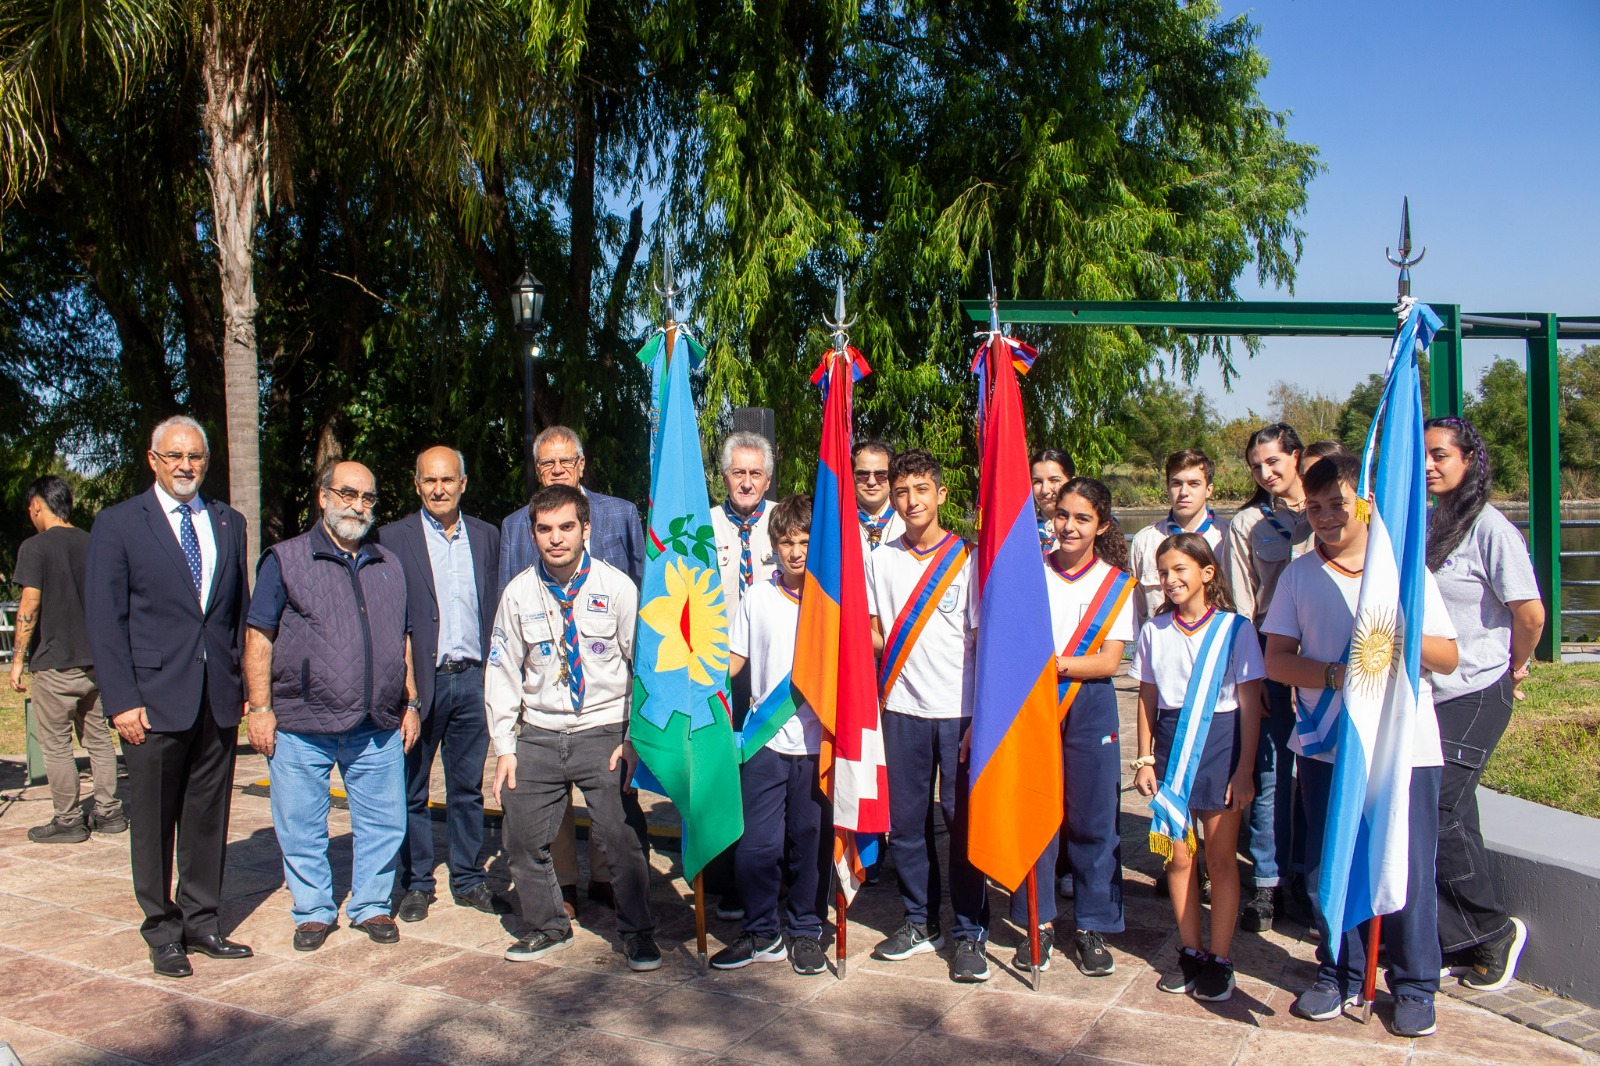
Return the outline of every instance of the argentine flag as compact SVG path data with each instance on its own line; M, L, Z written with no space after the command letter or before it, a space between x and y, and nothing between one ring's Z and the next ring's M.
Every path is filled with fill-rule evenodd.
M1371 503L1368 540L1337 734L1336 760L1326 825L1319 891L1326 926L1337 935L1372 917L1400 910L1407 900L1409 795L1415 723L1419 699L1426 563L1425 540L1427 519L1422 416L1418 354L1426 349L1441 322L1428 306L1408 300L1392 346L1382 398L1365 445L1358 497Z

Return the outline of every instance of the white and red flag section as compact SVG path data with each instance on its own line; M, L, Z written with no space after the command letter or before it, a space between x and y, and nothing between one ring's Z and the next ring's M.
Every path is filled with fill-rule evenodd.
M970 757L970 821L968 852L974 865L1010 891L1019 887L1062 824L1063 796L1056 667L1045 567L1041 563L1018 373L1031 365L1033 352L994 330L977 356L980 382L980 467L977 578L980 599Z
M828 350L812 379L824 390L824 413L806 572L803 584L791 685L812 708L825 730L819 762L820 787L831 800L836 835L834 852L840 887L847 904L864 881L864 867L875 860L876 837L889 829L888 782L862 552L851 466L852 391L854 383L871 372L859 350L848 347Z
M1405 305L1390 355L1382 398L1364 449L1359 500L1371 501L1368 538L1341 711L1331 730L1337 738L1318 892L1327 926L1336 936L1373 917L1397 911L1406 904L1408 888L1409 796L1415 725L1419 702L1426 571L1427 502L1418 353L1426 349L1441 322L1427 306L1412 301ZM1415 886L1417 891L1433 892L1432 884ZM1326 735L1327 723L1312 723Z

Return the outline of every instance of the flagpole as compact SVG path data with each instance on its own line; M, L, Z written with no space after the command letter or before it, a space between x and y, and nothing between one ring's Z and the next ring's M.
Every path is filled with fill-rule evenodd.
M847 945L848 903L842 880L838 880L836 890L836 968L838 980L843 981L847 975ZM836 828L835 839L835 855L841 854L843 831Z
M1368 921L1366 963L1362 992L1363 999L1361 1020L1364 1025L1369 1021L1373 1011L1376 987L1382 915L1375 915Z
M706 971L708 966L707 935L707 925L705 905L705 897L702 872L696 874L693 883L694 903L698 960L701 970Z
M1031 970L1031 986L1034 991L1038 991L1042 983L1041 958L1041 944L1039 930L1037 885L1037 871L1036 867L1029 870L1025 882L1025 889L1027 896L1028 928Z

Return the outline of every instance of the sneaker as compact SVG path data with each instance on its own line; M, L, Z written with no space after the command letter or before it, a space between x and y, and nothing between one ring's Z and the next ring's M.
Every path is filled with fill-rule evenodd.
M77 819L67 819L57 815L44 825L30 828L27 833L28 839L34 843L55 844L80 843L89 840L90 831L81 816Z
M899 961L921 953L936 951L943 943L942 934L931 926L913 922L908 919L894 934L877 944L872 953L875 958L887 961Z
M570 947L573 939L570 932L565 937L557 938L537 929L522 936L504 952L504 958L509 961L518 962L532 961L549 954Z
M725 899L720 899L714 908L715 917L720 920L733 921L742 921L746 916L746 911L738 902Z
M106 815L102 815L97 812L88 816L87 820L88 828L94 833L109 834L120 834L128 831L129 823L123 810L119 808Z
M1476 947L1471 970L1460 979L1462 984L1477 991L1493 991L1505 988L1513 979L1516 967L1527 940L1527 928L1519 918L1511 917L1507 927L1498 937Z
M1244 931L1258 933L1271 929L1275 913L1275 889L1270 887L1256 887L1252 896L1245 904L1239 920L1239 927Z
M721 970L731 970L741 968L755 962L778 962L785 958L784 944L781 935L774 935L769 938L761 938L748 932L743 932L732 943L716 953L710 960L710 967Z
M1435 1009L1433 1000L1411 995L1400 995L1396 997L1393 1025L1394 1032L1401 1037L1415 1038L1429 1036L1437 1032Z
M1452 951L1442 952L1441 960L1440 979L1442 981L1465 974L1471 971L1476 960L1476 948L1469 948Z
M1100 932L1079 930L1074 936L1073 949L1075 961L1083 974L1094 977L1111 975L1115 969L1114 959L1105 944L1103 936Z
M1199 893L1202 904L1209 907L1212 902L1212 893L1211 882L1208 871L1202 869L1199 884Z
M624 952L629 969L636 972L652 971L662 966L662 955L651 934L647 933L636 933L624 936Z
M951 978L958 983L977 983L987 981L990 975L984 944L976 939L963 937L957 939L954 955L951 966Z
M1075 890L1073 875L1069 873L1058 876L1056 886L1058 895L1062 898L1070 899L1074 898Z
M827 972L827 962L826 955L818 937L793 937L788 948L789 961L794 972L799 975L817 975Z
M1050 967L1050 961L1053 945L1053 926L1040 926L1039 932L1040 972L1047 971ZM1020 971L1030 971L1032 964L1030 939L1025 937L1018 946L1013 961L1014 968Z
M1195 989L1203 967L1208 957L1205 952L1198 952L1185 948L1180 950L1178 958L1178 969L1165 974L1158 983L1158 990L1174 994L1187 994Z
M1326 1021L1339 1017L1346 1006L1357 1002L1358 997L1353 994L1344 994L1340 992L1335 982L1329 979L1319 979L1311 988L1302 993L1291 1005L1291 1013L1302 1018L1315 1021Z
M1230 999L1235 987L1234 970L1230 960L1213 955L1208 955L1201 967L1200 972L1193 989L1195 999L1210 1002L1222 1002Z

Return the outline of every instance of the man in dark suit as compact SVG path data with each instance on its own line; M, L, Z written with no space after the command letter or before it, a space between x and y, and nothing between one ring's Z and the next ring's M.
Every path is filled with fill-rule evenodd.
M533 452L540 486L563 484L582 489L590 504L589 534L585 545L591 555L625 573L637 587L642 585L645 554L644 534L638 508L631 502L595 492L582 486L585 463L581 440L571 428L551 425L535 438ZM524 506L511 513L502 523L498 592L503 593L510 580L535 563L536 555L528 509ZM578 871L575 816L570 802L552 851L557 874L570 917L576 916ZM591 849L590 898L605 904L611 903L610 867L600 849ZM645 819L635 791L624 792L624 807L630 824L644 841Z
M500 907L488 886L480 856L484 835L482 781L489 740L485 714L483 668L496 610L500 533L494 526L460 511L467 480L464 459L457 450L441 446L428 449L418 456L414 481L422 509L379 529L375 539L396 554L405 570L415 675L423 719L421 736L406 758L408 825L400 860L401 899L396 916L407 922L423 921L436 897L435 861L429 800L431 772L436 754L443 751L451 893L455 904L493 913Z
M223 938L219 918L237 730L244 701L240 664L248 600L245 520L238 510L198 495L210 457L204 430L194 419L177 416L156 426L148 456L156 484L142 495L99 513L88 546L85 618L103 710L122 739L129 780L131 866L136 896L146 916L141 926L156 974L177 978L191 975L190 951L221 959L248 958L252 950ZM177 890L171 888L176 836Z

